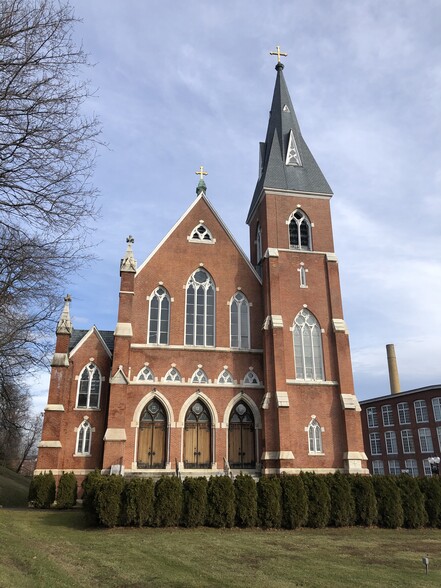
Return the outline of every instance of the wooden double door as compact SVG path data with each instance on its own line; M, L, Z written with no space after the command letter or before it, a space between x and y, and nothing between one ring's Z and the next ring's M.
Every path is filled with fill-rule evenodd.
M138 437L138 447L137 462L138 468L164 468L166 463L167 418L163 407L155 398L148 403L141 416Z
M255 451L255 427L253 415L249 407L243 402L238 402L234 408L231 414L229 425L229 436L228 440L229 454L228 460L231 468L254 468L256 464Z
M192 404L186 415L184 430L184 468L211 468L212 456L211 418L208 409L201 401L198 400Z

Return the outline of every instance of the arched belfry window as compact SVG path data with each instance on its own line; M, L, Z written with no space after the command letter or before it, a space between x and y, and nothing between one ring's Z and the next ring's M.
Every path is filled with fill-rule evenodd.
M215 336L215 286L213 280L206 270L200 268L193 273L188 281L186 291L186 330L185 341L187 345L210 346L214 346Z
M322 433L321 428L317 420L314 417L310 422L308 428L308 441L309 453L314 454L319 454L323 453L322 440Z
M228 443L228 458L230 467L235 468L254 468L256 463L255 454L255 429L254 418L250 408L245 402L239 401L234 407L231 413L229 422Z
M305 213L298 208L291 216L289 220L289 244L291 249L312 250L311 241L311 224Z
M184 433L184 466L187 468L210 468L212 460L211 455L211 418L207 406L199 399L192 404L188 410L185 418Z
M230 318L231 338L230 343L232 348L247 349L250 347L250 337L249 304L247 299L242 292L238 291L231 300L230 307Z
M137 461L138 468L164 468L166 460L167 417L164 407L157 398L153 398L146 406L141 414L139 425Z
M190 239L194 241L211 242L215 241L212 236L211 232L209 230L204 224L201 223L195 227L191 233Z
M92 428L86 417L78 429L77 434L76 455L91 455L91 450Z
M96 365L92 362L85 366L81 374L79 380L77 400L76 408L99 408L101 381L101 375Z
M302 309L295 318L293 329L293 336L295 361L296 379L309 380L323 380L324 378L321 332L320 326L313 314L306 309Z
M165 288L161 287L157 287L150 297L149 320L149 325L148 342L154 344L162 344L167 345L169 342L170 305L170 298Z

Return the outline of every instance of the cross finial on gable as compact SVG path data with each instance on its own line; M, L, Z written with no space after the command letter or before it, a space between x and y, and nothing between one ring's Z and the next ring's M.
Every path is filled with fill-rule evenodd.
M201 170L194 172L201 177L200 178L198 185L196 189L196 193L199 197L200 192L206 192L206 185L204 179L204 175L208 175L208 172L204 171L204 169L202 165L201 164L200 169Z
M280 46L276 46L276 51L274 52L270 52L270 55L277 55L278 60L278 64L276 65L276 69L278 68L279 64L283 69L283 64L281 64L281 60L280 58L281 56L285 56L285 58L288 54L280 51Z
M202 165L200 166L200 170L195 172L196 175L199 175L201 180L203 180L203 176L206 175L208 175L208 172L204 171L204 169Z

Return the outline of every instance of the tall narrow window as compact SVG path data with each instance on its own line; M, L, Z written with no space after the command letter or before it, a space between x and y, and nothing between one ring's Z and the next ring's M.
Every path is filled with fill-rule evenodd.
M415 459L409 459L405 460L405 469L408 470L409 475L413 477L418 477L419 475L417 460Z
M386 426L393 426L394 422L393 421L393 414L391 405L384 405L381 407L382 413L383 425Z
M398 449L397 444L396 435L395 431L388 431L384 433L385 438L386 450L387 455L388 454L396 454L398 453Z
M428 416L428 412L426 402L425 400L418 400L414 402L414 406L416 418L417 423L428 422L429 420Z
M322 454L322 437L320 425L316 419L312 419L308 426L308 430L309 454Z
M399 422L401 425L406 424L410 424L411 420L410 419L410 414L409 407L407 402L401 402L403 403L398 403L397 408L398 408Z
M418 431L421 453L433 453L434 451L433 443L431 434L431 430L428 428L419 428Z
M300 210L296 210L291 216L289 220L289 243L291 249L311 250L311 225L308 218L304 212Z
M231 300L230 311L231 335L231 347L235 348L246 349L250 348L250 338L249 333L250 329L249 320L249 304L247 299L242 292L237 292Z
M293 331L294 347L296 378L303 380L324 380L324 375L321 336L321 331L318 322L312 313L303 308L295 318Z
M411 430L409 429L405 429L401 431L403 453L414 453L415 451L413 435Z
M78 429L77 436L76 454L80 455L90 455L91 451L91 446L92 428L89 422L85 419L82 423Z
M197 269L191 276L187 284L186 315L186 345L210 346L214 346L215 326L215 288L214 283L210 275L203 269Z
M437 397L432 399L432 404L434 416L435 421L437 422L441 421L441 397Z
M381 455L382 452L381 445L380 433L370 433L369 437L371 454L374 455Z
M298 268L300 280L300 287L303 288L307 288L307 284L306 273L307 271L304 266L303 263L301 263L299 269Z
M401 471L400 464L399 460L389 460L388 462L389 474L392 475L396 476L400 475Z
M368 407L366 411L368 426L369 428L373 428L378 427L378 422L377 411L376 407Z
M383 461L379 460L373 460L372 463L372 473L375 475L384 475L384 465Z
M89 363L83 370L79 380L77 402L76 408L99 408L101 381L101 376L97 366L93 363Z
M149 327L148 342L154 344L162 344L167 345L169 341L170 301L170 298L166 290L159 286L152 294L150 298Z
M257 224L256 235L256 242L255 240L256 248L256 269L261 278L262 276L262 269L261 265L262 259L262 233L260 223Z

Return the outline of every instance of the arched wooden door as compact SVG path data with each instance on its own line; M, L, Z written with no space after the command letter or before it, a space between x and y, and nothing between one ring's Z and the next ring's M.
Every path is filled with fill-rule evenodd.
M188 410L185 421L184 434L184 468L210 468L212 460L211 455L211 421L210 414L206 406L201 401L197 400Z
M166 447L167 419L165 411L161 403L153 398L144 409L141 415L139 427L137 463L138 468L164 468L166 461Z
M253 415L249 407L244 402L239 401L232 410L229 423L229 464L231 468L254 468L256 463L255 454L255 428Z

